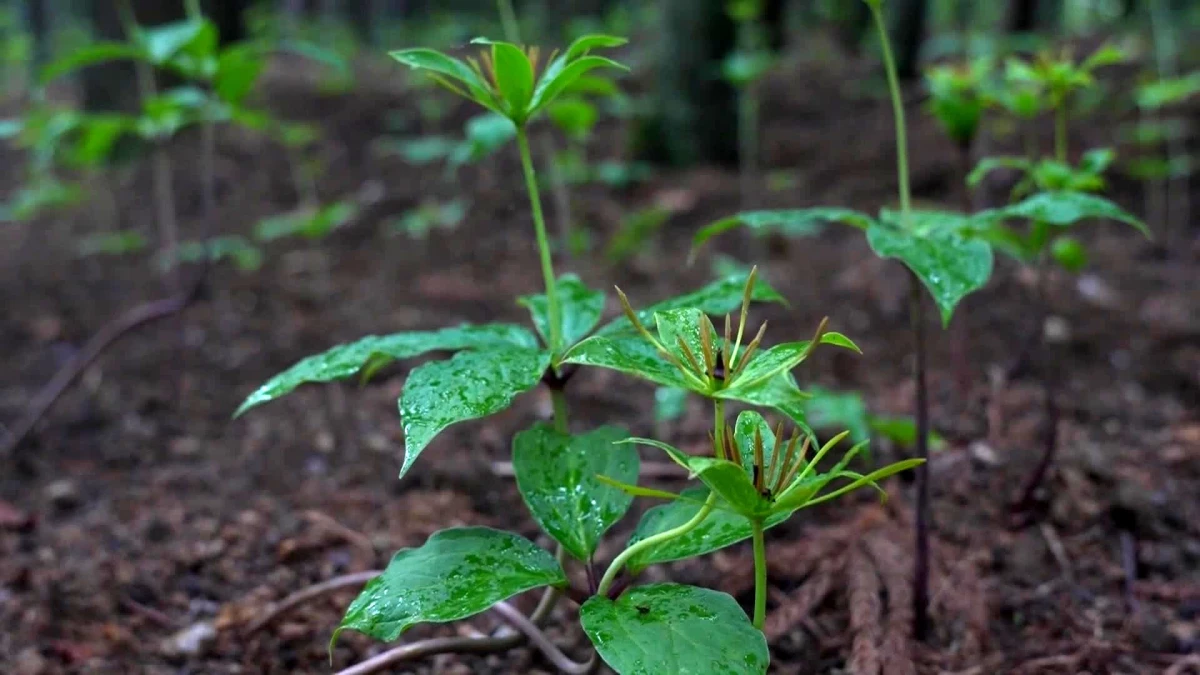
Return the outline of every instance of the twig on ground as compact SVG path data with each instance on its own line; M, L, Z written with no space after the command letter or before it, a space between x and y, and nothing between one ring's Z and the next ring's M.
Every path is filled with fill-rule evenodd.
M586 675L594 670L596 663L596 656L594 652L587 662L580 663L575 661L565 654L546 636L544 632L527 617L513 606L505 602L500 602L493 606L492 610L498 614L508 623L522 634L557 668L568 675Z
M1056 531L1050 523L1042 522L1039 529L1065 580L1070 587L1075 588L1075 581L1074 568Z
M346 588L363 585L372 579L382 574L382 570L371 570L337 577L304 589L286 597L282 601L273 604L257 619L247 627L246 634L251 635L257 632L285 613L303 603Z

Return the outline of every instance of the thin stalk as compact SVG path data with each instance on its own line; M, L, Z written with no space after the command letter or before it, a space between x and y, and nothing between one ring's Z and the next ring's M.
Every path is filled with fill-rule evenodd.
M752 522L754 563L755 567L755 592L753 622L754 627L762 631L765 622L767 587L767 563L765 549L765 543L763 523L757 520Z
M913 635L919 640L925 640L928 630L929 578L929 541L930 519L928 461L915 468L917 499L915 525L913 599ZM869 2L878 31L894 114L900 199L902 216L906 221L911 211L911 195L907 151L907 135L903 104L895 63L880 2L873 0ZM926 376L926 353L921 285L917 275L910 270L910 303L911 329L914 335L917 432L915 442L916 457L928 460L929 410Z
M597 589L597 595L603 596L607 594L618 574L630 558L644 550L687 534L701 524L715 507L717 496L715 492L710 492L709 496L700 509L691 519L681 525L639 541L627 548L615 558L601 579Z
M909 179L908 156L905 112L893 53L887 31L886 22L882 13L881 3L876 0L867 3L871 8L878 32L885 69L887 76L893 111L896 131L897 169L899 185L899 193L902 211L906 216L911 210L911 192Z
M728 454L725 444L726 432L725 413L725 402L720 399L714 399L714 432L715 454L717 459L727 459Z
M1056 107L1055 114L1055 156L1057 161L1065 163L1068 159L1068 150L1069 140L1068 133L1069 113L1065 99Z
M551 389L551 393L554 418L554 428L561 433L568 433L568 409L565 394L561 389Z
M561 312L557 294L551 254L535 171L526 130L523 126L518 126L517 137L526 185L531 205L547 298L550 327L550 347L552 353L557 354L562 347L561 338Z
M507 40L514 43L520 43L520 26L511 0L497 0L498 11L500 15L504 33Z

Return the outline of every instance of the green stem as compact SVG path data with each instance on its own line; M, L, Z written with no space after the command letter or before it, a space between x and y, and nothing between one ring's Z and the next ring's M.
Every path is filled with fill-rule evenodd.
M907 215L911 210L911 192L909 178L906 124L903 102L894 58L880 1L867 1L872 11L878 32L893 109L895 126L900 203L902 212Z
M530 202L535 226L537 241L547 297L550 328L550 351L557 356L561 348L561 315L548 238L535 171L525 126L518 126L517 137L525 180Z
M568 411L565 393L560 389L551 389L554 418L554 428L561 433L568 433Z
M497 0L497 3L506 40L515 43L520 43L520 30L518 21L511 0Z
M756 629L762 630L765 622L767 587L767 566L763 523L757 520L752 522L753 534L753 550L755 570L755 591L753 624Z
M700 509L691 519L681 525L639 541L627 548L613 560L603 576L597 588L597 595L602 596L606 595L620 571L631 558L640 552L684 535L693 530L703 522L715 507L717 496L715 492L710 492L709 496Z
M714 399L714 434L715 454L718 459L727 459L728 455L725 446L725 402L721 399Z
M1064 163L1068 161L1068 110L1065 100L1056 108L1055 115L1055 154L1058 161Z

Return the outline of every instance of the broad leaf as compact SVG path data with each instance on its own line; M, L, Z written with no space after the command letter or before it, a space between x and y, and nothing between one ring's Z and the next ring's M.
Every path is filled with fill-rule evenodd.
M535 79L533 65L523 51L514 44L494 41L491 45L493 69L497 89L508 104L510 115L519 121L524 119L533 94Z
M508 408L516 396L537 386L550 363L550 354L538 350L513 346L505 346L458 353L449 360L427 363L413 370L406 383L400 399L400 410L405 436L405 459L399 475L403 477L430 441L439 433L452 424L488 416Z
M496 112L500 112L485 82L474 70L465 63L432 49L418 48L388 52L390 56L397 61L413 69L426 71L439 83L458 94L467 97Z
M754 388L782 373L789 372L805 360L812 350L810 341L806 340L776 345L753 356L743 371L739 373L729 385L730 390L740 391ZM843 335L835 332L821 334L820 343L842 347L861 353L855 344Z
M125 43L113 42L99 42L81 48L54 62L42 69L39 80L43 87L57 78L79 69L112 61L121 60L137 60L146 58L145 52L139 47Z
M762 440L764 464L768 466L772 465L774 446L776 437L770 426L760 414L754 411L744 411L738 416L734 426L734 437L740 452L741 462L748 477L753 480L753 468L755 461L753 449L756 442L756 436Z
M805 403L805 409L809 423L815 429L831 430L835 429L839 430L846 429L850 431L850 438L854 443L869 440L871 431L867 407L861 395L856 392L838 392L813 386L808 392L813 396Z
M811 431L807 425L804 408L809 395L798 388L794 377L789 373L783 372L768 380L752 387L723 389L713 394L717 398L736 401L762 407L773 408L786 416L792 422L811 435Z
M260 49L252 45L236 45L222 51L218 59L216 72L213 81L213 89L222 100L235 105L240 105L251 91L266 66L266 60Z
M1072 273L1078 273L1087 265L1088 257L1086 249L1079 240L1068 236L1062 236L1055 239L1051 245L1051 254L1054 260L1064 269Z
M591 71L600 68L611 68L624 71L629 71L626 66L610 59L598 56L582 56L576 60L571 61L554 73L548 68L537 85L530 103L530 115L554 101L561 93L569 88L579 79Z
M645 325L650 325L656 312L684 308L695 308L708 315L722 315L740 307L747 278L746 274L732 276L713 282L699 290L652 305L637 312L638 319ZM785 298L759 277L754 286L751 300L758 302L773 302L786 303ZM609 335L622 332L632 333L634 329L627 319L622 317L604 326L598 331L598 335Z
M694 364L695 369L701 372L706 372L704 352L702 344L700 324L705 322L709 330L710 345L718 344L716 331L710 319L698 309L676 309L654 313L660 341L682 364L689 365Z
M668 444L650 439L632 438L628 442L646 445L663 450L675 462L689 471L689 476L696 476L706 485L720 496L723 504L728 508L749 517L766 515L770 505L756 490L751 478L751 472L726 459L690 455ZM749 467L754 461L750 455L750 462L743 465Z
M761 675L767 672L770 656L765 635L753 626L737 602L729 595L708 589L674 584L657 584L633 588L614 601L602 596L591 597L580 609L580 622L603 660L620 675Z
M583 435L571 436L557 431L547 425L539 425L517 435L513 442L513 462L516 481L522 496L538 524L578 560L585 562L590 560L602 535L624 515L632 502L632 496L600 480L601 476L624 483L637 482L640 458L634 446L614 443L628 437L628 431L614 427L603 427Z
M524 327L504 324L487 324L478 326L466 325L434 331L407 332L383 336L369 336L352 343L337 346L321 354L307 357L265 383L245 400L234 416L240 415L252 407L280 398L306 383L328 382L351 377L357 373L370 361L383 357L390 361L411 358L430 351L445 351L502 346L507 345L532 349L537 347L537 338Z
M605 297L603 293L589 288L575 275L569 274L561 277L557 280L556 287L562 319L561 336L565 347L570 347L589 334L599 321L604 309ZM529 309L536 329L548 346L550 337L548 300L545 294L520 297L517 303Z
M565 60L570 61L579 58L594 49L616 48L624 45L629 41L625 38L616 36L598 34L580 36L570 44L564 53Z
M139 30L135 39L142 47L150 61L156 65L163 65L186 49L195 50L196 56L211 55L217 43L216 28L206 19L196 18L173 22Z
M743 226L758 234L778 233L790 236L807 236L819 233L824 224L830 222L838 222L862 229L868 228L874 220L868 216L855 210L836 207L817 207L804 209L743 212L716 222L704 227L694 236L692 246L694 251L702 246L711 238L732 229Z
M630 572L635 573L652 565L687 559L707 554L750 538L752 534L751 522L747 518L731 511L724 505L719 505L697 527L687 533L635 554L628 562ZM643 516L629 541L630 545L654 535L677 527L689 521L697 514L710 492L707 487L693 487L684 491L678 500L649 509ZM768 517L763 525L769 528L786 521L790 513L777 513Z
M985 285L992 273L993 259L991 247L985 242L968 238L951 228L930 227L923 223L919 213L911 213L907 229L880 222L868 229L868 242L874 252L881 257L899 259L920 278L939 307L944 324L948 325L954 309L965 296ZM942 214L937 214L935 219L943 220Z
M691 385L676 367L664 359L653 345L637 334L608 336L598 335L585 339L566 352L562 362L612 369L642 378L663 386L693 389Z
M567 583L565 573L551 554L518 535L482 527L445 529L432 535L422 547L398 551L381 575L370 581L348 608L331 641L331 647L341 632L348 629L360 632L382 641L393 641L411 626L420 623L442 623L463 619L487 610L496 603L523 592L545 586L561 586Z
M1149 230L1143 222L1111 201L1095 195L1078 192L1059 191L1039 193L1016 204L998 210L998 215L1005 218L1025 218L1057 226L1069 226L1086 219L1111 219L1131 225L1148 237L1152 236Z

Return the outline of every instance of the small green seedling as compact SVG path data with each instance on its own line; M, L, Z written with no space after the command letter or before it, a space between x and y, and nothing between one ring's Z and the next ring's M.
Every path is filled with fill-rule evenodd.
M978 132L984 111L987 105L986 94L988 82L993 75L994 67L990 58L978 58L966 64L937 66L929 69L924 73L930 96L928 109L960 152L968 155Z
M469 65L429 50L395 52L401 62L429 70L457 92L514 121L534 220L534 236L545 274L545 293L517 299L530 313L533 327L496 323L369 337L303 360L251 393L237 413L283 396L303 384L372 375L389 362L433 352L454 352L451 357L428 362L410 371L399 400L405 447L402 478L441 432L453 424L497 414L540 383L550 389L554 424L537 424L513 438L513 465L518 487L534 520L557 545L555 555L519 535L481 527L456 527L433 534L421 547L401 550L350 606L334 636L348 628L390 642L415 624L457 621L502 605L506 617L514 612L504 601L517 594L543 588L541 609L512 623L557 655L556 662L567 672L589 672L595 663L573 664L538 633L562 591L580 603L579 618L599 657L619 674L693 672L766 673L770 659L763 627L767 587L764 531L803 508L830 500L921 463L913 459L863 475L847 468L854 449L828 471L817 464L834 446L828 443L809 458L810 436L803 414L804 395L790 372L822 344L858 350L846 336L820 328L812 340L764 346L762 329L750 340L745 328L752 302L783 300L752 271L637 311L618 289L624 316L599 327L607 298L572 274L555 278L524 127L536 112L550 106L576 74L614 62L586 55L589 49L624 42L613 37L585 37L577 41L538 78L528 51L488 40L485 65ZM695 458L659 442L632 438L617 426L571 434L565 388L578 367L604 368L698 395L713 403L713 456ZM702 555L752 538L757 586L752 620L728 594L674 583L628 587L639 571L653 564ZM678 494L638 485L639 459L635 442L661 448L702 483ZM647 513L627 546L603 569L595 556L602 536L625 514L635 496L669 500ZM757 413L745 411L729 429L724 408L729 402L777 412L798 429L788 443ZM571 584L570 568L583 568L586 585ZM708 316L726 314L723 338ZM494 641L483 639L463 649L486 650ZM740 309L735 330L728 312Z
M390 225L391 234L404 234L414 239L423 240L427 238L430 232L440 230L452 230L458 227L465 218L469 207L469 201L458 199L445 202L429 201L406 213Z

